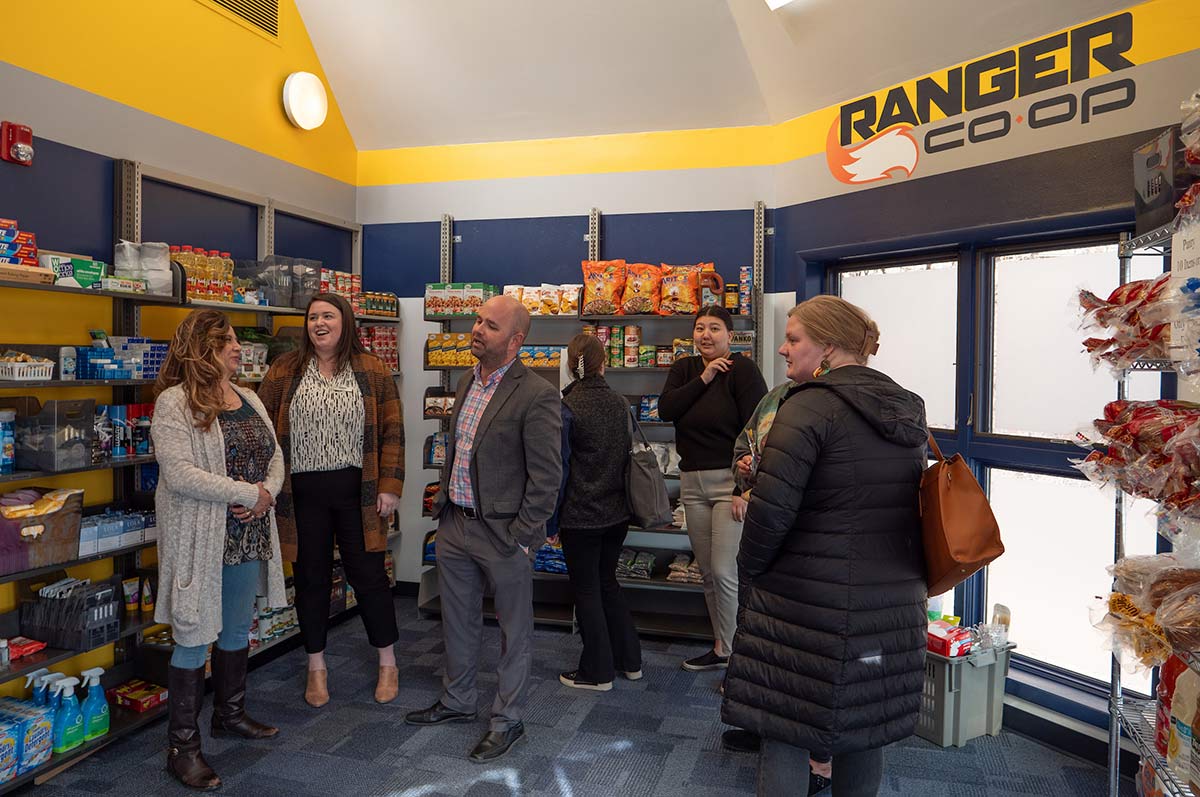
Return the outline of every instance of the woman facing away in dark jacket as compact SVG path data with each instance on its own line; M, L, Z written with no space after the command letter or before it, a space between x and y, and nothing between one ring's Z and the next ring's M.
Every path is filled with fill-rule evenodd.
M569 343L566 360L575 380L563 391L563 486L557 521L570 583L576 599L576 610L583 647L577 669L560 674L560 681L566 686L597 691L610 691L616 670L632 681L642 678L640 642L615 572L630 519L625 479L630 447L629 401L611 388L604 378L604 348L595 336L580 333Z
M779 351L788 362L788 377L798 385L780 406L767 439L749 504L738 560L742 607L726 680L722 717L726 722L762 736L757 794L788 794L808 769L810 750L834 756L834 797L876 796L882 777L883 747L914 733L923 683L926 640L926 586L919 513L919 481L925 462L926 425L923 400L865 364L878 348L879 330L863 310L837 297L819 295L790 311L785 340Z

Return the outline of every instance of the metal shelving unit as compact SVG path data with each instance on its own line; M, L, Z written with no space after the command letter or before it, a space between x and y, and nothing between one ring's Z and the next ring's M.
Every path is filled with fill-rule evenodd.
M666 581L665 577L646 580L632 579L622 580L623 585L638 592L637 605L631 607L638 630L643 633L692 639L712 640L711 628L703 602L695 599L703 590L701 585ZM574 628L574 610L566 575L535 572L535 621ZM662 332L694 323L694 316L688 315L533 315L534 328L546 324L560 331L563 323L578 324L606 323L650 327ZM765 203L757 202L754 209L754 312L750 315L733 315L735 330L760 329L762 319L762 291L765 257ZM436 566L422 570L417 609L422 616L440 611ZM442 218L439 283L453 282L453 218L445 214ZM615 379L626 377L647 380L649 375L667 376L670 367L606 367L606 376ZM593 208L589 214L588 259L600 259L600 211ZM441 324L445 333L453 322L472 323L473 315L431 315L425 314L424 321ZM683 528L669 526L653 529L630 528L630 532L678 537L687 533ZM449 372L468 370L468 366L431 366L426 363L425 370L441 372L441 388L450 390ZM561 587L562 603L551 606L538 591ZM658 431L673 429L673 424L664 422L638 422L645 428ZM761 362L761 341L756 334L754 353L755 362ZM536 368L537 372L562 374L560 368ZM443 432L448 430L448 419L425 416L427 420L441 420ZM489 604L484 617L494 618ZM441 471L440 467L424 466L428 470Z
M1122 727L1144 757L1157 761L1156 770L1165 782L1171 781L1172 795L1193 797L1189 788L1175 780L1154 746L1155 700L1143 701L1126 698L1122 695L1120 661L1114 651L1110 673L1108 756L1108 797L1118 797L1120 780L1119 762ZM1170 224L1135 238L1123 232L1118 247L1121 285L1129 281L1132 257L1147 249L1158 248L1152 254L1163 257L1165 271L1169 270L1171 237L1176 224L1172 220ZM1115 527L1113 553L1114 563L1124 558L1124 495L1118 489L1115 500ZM1133 363L1127 371L1169 372L1174 370L1173 364L1166 360L1148 360ZM1127 395L1125 379L1119 379L1118 384L1118 399L1125 399Z

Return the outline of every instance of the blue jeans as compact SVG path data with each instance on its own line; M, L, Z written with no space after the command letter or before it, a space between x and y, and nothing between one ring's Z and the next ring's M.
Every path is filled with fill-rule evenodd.
M248 647L248 634L257 595L260 574L263 562L251 561L239 565L223 566L221 588L222 622L217 642L218 647L225 651L238 651ZM184 669L196 669L204 666L208 648L208 644L193 646L175 646L170 662L171 666Z

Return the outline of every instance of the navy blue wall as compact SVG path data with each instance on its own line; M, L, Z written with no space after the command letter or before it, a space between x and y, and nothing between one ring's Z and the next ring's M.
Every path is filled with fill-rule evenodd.
M275 215L275 233L274 250L276 254L297 258L318 259L325 267L347 272L353 271L353 236L351 232L278 211ZM377 290L371 286L368 290Z
M35 232L39 248L87 255L110 263L113 257L113 191L114 171L112 159L37 137L35 141L35 159L31 167L0 162L0 217L16 219L23 230Z
M587 244L584 239L588 229L587 216L570 216L521 219L467 220L454 222L454 234L461 237L461 242L454 245L453 275L456 282L485 282L502 286L506 284L582 284L581 261L587 257Z
M142 240L165 242L174 245L187 245L230 252L233 259L257 259L258 207L150 179L143 179Z
M740 266L753 264L753 210L639 214L614 214L601 216L601 256L606 259L623 259L628 262L663 263L678 265L712 262L726 281L737 281Z
M438 282L440 255L440 221L363 225L363 285L366 290L392 292L401 297L423 297L425 283Z

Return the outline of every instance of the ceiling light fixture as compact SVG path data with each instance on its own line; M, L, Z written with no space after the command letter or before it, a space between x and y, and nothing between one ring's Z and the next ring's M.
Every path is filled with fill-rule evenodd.
M312 130L321 126L326 118L328 107L327 95L321 79L314 74L307 72L296 72L289 75L283 87L283 103L286 114L290 122L297 127L304 130Z
M792 0L766 0L767 5L772 12L794 1Z

